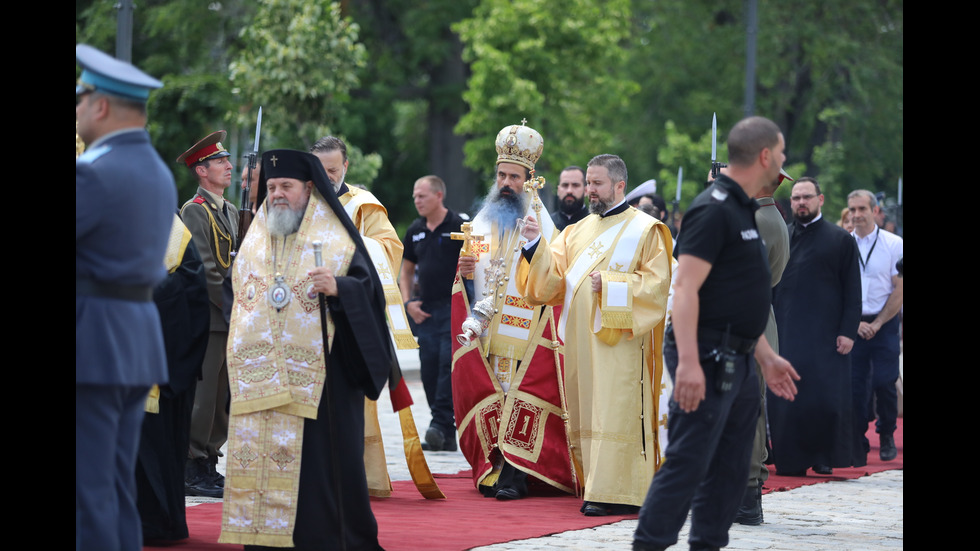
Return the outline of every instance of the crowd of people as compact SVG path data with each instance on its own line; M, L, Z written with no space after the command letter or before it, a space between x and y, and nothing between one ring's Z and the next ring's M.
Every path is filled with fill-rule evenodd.
M445 207L447 185L437 174L417 178L411 192L418 216L400 237L377 196L347 181L347 145L337 137L324 136L308 151L272 149L241 175L248 217L223 196L235 172L220 129L202 138L176 158L199 188L177 213L174 178L148 140L145 101L161 83L131 65L79 44L75 56L83 71L76 93L77 132L87 148L76 160L76 549L139 549L145 541L186 539L185 495L224 499L219 541L252 548L378 549L378 528L368 499L392 494L375 402L386 385L399 414L411 476L425 497L441 497L422 452L461 452L472 468L473 490L506 503L548 488L579 496L584 516L639 514L633 549L664 549L674 544L690 511L692 550L726 547L730 525L763 523L761 493L772 462L780 475L798 476L865 464L871 446L864 433L875 418L882 461L895 459L902 239L878 225L876 195L863 189L851 193L839 221L822 218L823 194L815 178L790 178L783 170L785 140L777 125L761 116L742 119L727 136L729 163L689 206L680 232L651 179L629 193L625 160L608 153L560 171L554 213L538 197L546 182L535 173L546 139L526 122L503 127L495 138L495 179L473 218ZM419 348L420 374L432 420L420 439L395 350ZM787 226L772 196L783 181L792 181L792 221ZM222 453L228 455L224 474L215 468Z

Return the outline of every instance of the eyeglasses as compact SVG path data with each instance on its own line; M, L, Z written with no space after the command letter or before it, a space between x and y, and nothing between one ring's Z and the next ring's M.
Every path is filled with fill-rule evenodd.
M792 196L791 197L791 202L801 202L808 201L816 197L816 195L812 194L806 194L808 195Z

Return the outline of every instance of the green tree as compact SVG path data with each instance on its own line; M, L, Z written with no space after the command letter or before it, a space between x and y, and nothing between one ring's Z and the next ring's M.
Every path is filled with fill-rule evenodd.
M888 191L891 195L903 168L903 8L901 0L859 1L830 0L816 4L802 0L781 1L758 0L756 99L754 113L772 118L783 129L787 144L788 162L802 168L793 176L818 176L833 208L849 190L861 187ZM677 131L694 136L704 135L714 111L718 114L720 142L743 114L746 42L745 2L730 0L662 0L655 3L635 1L634 39L630 66L633 75L642 85L633 117L638 127L660 129L668 119L675 123ZM641 161L640 170L659 169L641 164L664 145L666 136L651 132L648 140L628 143L629 154ZM706 173L710 148L703 151L702 170Z
M238 138L233 126L229 128L230 114L237 110L236 99L231 92L231 84L227 77L227 67L230 57L238 49L237 30L250 15L250 3L204 3L194 0L147 0L137 3L133 18L132 61L141 69L164 82L164 87L151 93L148 104L149 122L148 128L154 146L166 162L170 163L195 142L209 133L222 128L230 129L228 146L234 151ZM114 55L117 29L117 3L109 0L79 0L76 4L76 42L89 44ZM194 195L197 185L181 166L174 164L173 168L178 187L178 198L181 203ZM237 186L233 186L225 196L236 197Z
M437 174L446 181L448 189L446 204L455 211L466 211L470 208L477 177L463 165L463 137L452 131L467 107L462 99L468 70L462 59L462 45L450 26L471 14L478 0L434 0L423 2L412 0L365 0L345 3L345 7L361 29L360 37L367 50L369 61L361 72L361 86L351 91L352 100L348 107L349 117L343 121L341 130L355 143L368 150L379 152L386 160L372 189L388 209L389 217L401 233L417 215L410 198L415 180L424 174Z
M523 118L545 138L544 153L536 168L539 174L556 181L558 173L564 166L574 164L582 166L597 153L618 151L633 132L623 117L625 108L640 87L624 74L628 59L626 46L631 30L631 13L629 0L612 0L600 3L588 0L483 0L470 17L455 26L465 44L464 59L470 63L472 74L464 97L470 109L455 130L469 137L466 144L466 165L490 178L496 156L492 145L499 130L508 124L519 124Z
M358 37L359 26L350 19L342 16L339 3L308 2L303 0L263 0L258 4L254 17L240 33L244 47L229 68L231 79L246 108L238 116L243 127L253 124L258 105L263 107L262 150L284 147L306 150L320 137L334 134L347 142L350 165L346 181L370 187L383 163L378 153L365 154L356 144L349 143L343 133L331 131L346 121L351 90L359 85L358 72L366 64L366 52Z
M357 70L365 64L365 50L358 40L358 25L341 17L339 3L308 2L304 0L260 0L254 18L241 30L241 40L245 46L229 65L230 77L238 94L250 108L245 113L243 123L250 124L254 118L253 108L263 105L263 149L278 147L308 148L318 138L344 118L350 90L358 84Z

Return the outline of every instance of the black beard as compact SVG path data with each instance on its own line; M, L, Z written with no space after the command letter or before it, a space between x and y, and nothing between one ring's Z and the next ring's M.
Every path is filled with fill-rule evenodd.
M819 213L815 211L811 211L806 215L801 217L797 212L794 212L794 218L801 224L808 224L814 220Z
M566 215L571 215L580 211L584 204L584 197L575 199L572 195L568 195L559 202L559 210ZM568 201L570 197L572 200Z

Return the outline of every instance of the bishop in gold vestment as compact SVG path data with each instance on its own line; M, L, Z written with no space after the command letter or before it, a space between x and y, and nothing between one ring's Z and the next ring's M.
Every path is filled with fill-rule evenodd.
M399 370L385 321L385 302L381 282L360 236L330 188L323 168L312 154L277 149L264 154L260 185L271 192L254 220L236 260L233 278L235 297L228 347L232 401L226 484L220 542L306 549L379 549L376 523L369 502L363 459L364 397L377 398L386 381L397 388ZM314 243L322 242L322 265L317 261ZM305 187L306 201L290 190Z
M521 271L518 286L529 304L563 305L557 333L565 345L565 383L570 421L570 438L576 461L581 463L584 473L584 514L593 516L637 512L661 459L658 431L662 368L661 348L667 299L671 274L671 237L665 224L625 204L626 166L619 157L601 154L589 163L587 185L593 214L564 230L552 243L539 234L536 221L530 221L523 232L529 241L523 256L530 263Z
M481 237L461 253L453 297L451 323L454 337L462 333L472 309L490 313L483 328L471 334L467 343L453 338L452 396L461 450L473 469L473 481L480 491L499 500L523 499L528 493L528 476L566 492L578 493L565 430L560 375L563 366L561 344L552 335L552 309L527 304L515 286L517 269L520 265L522 240L516 223L534 210L523 185L532 178L534 164L543 152L543 139L535 130L522 124L507 126L498 133L496 144L498 155L496 184L472 224L473 233ZM543 229L549 236L557 233L547 211L542 209ZM472 277L472 288L463 280Z

